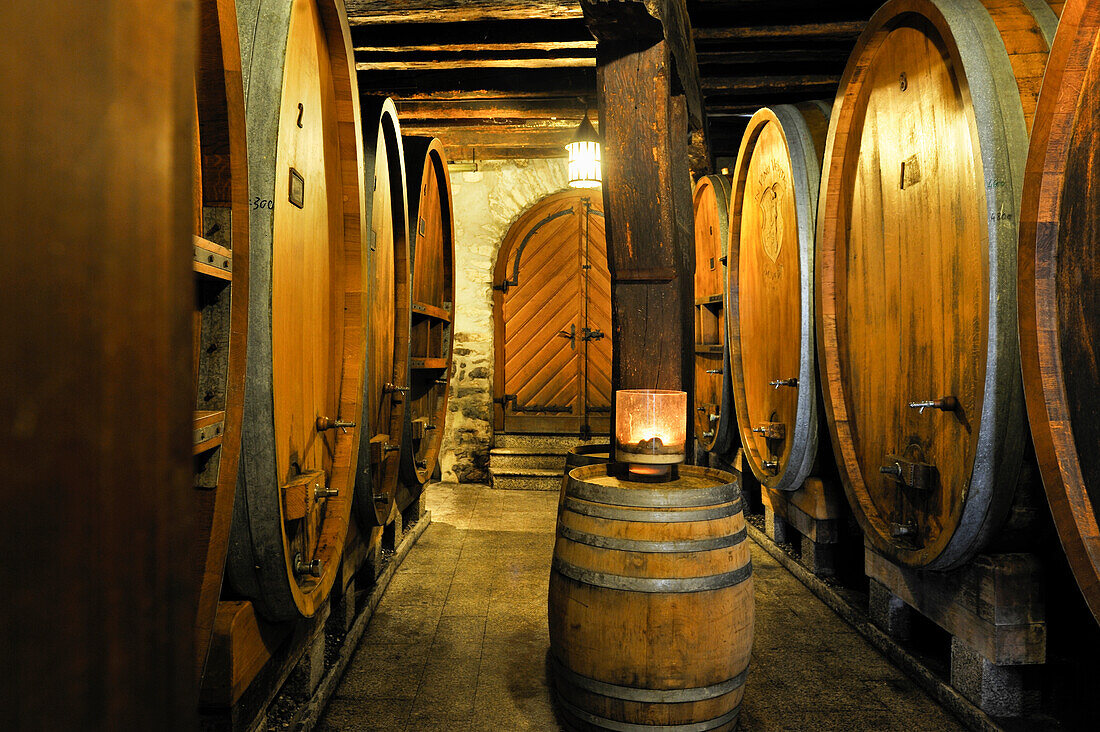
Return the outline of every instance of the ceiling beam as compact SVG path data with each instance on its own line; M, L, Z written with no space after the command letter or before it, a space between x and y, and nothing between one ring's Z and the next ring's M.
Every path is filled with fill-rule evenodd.
M491 20L515 20L581 18L582 14L577 0L559 0L462 0L458 2L451 0L345 0L350 25L456 22L469 22Z
M536 41L524 41L512 43L481 42L459 43L412 43L408 44L394 43L387 45L356 45L354 49L356 53L410 52L423 53L453 52L468 53L509 53L517 51L544 52L579 50L588 50L595 51L597 41L592 40ZM384 39L371 39L376 43Z
M805 75L717 77L705 77L702 81L704 91L709 95L732 95L755 94L765 92L773 92L794 93L810 91L827 90L835 91L840 79L840 74L833 75Z
M431 71L486 68L509 69L558 68L579 68L588 67L595 68L596 62L595 57L563 57L559 58L496 59L477 58L457 59L417 60L360 61L355 64L358 71Z
M451 100L433 99L414 100L404 99L395 99L400 119L435 119L439 120L513 118L540 119L580 119L586 110L584 103L578 98L546 98L528 99L513 98L509 99L455 99Z
M716 41L745 40L768 40L787 41L811 39L853 39L861 33L866 24L864 21L846 21L840 22L792 25L778 25L760 26L695 28L693 34L697 43Z

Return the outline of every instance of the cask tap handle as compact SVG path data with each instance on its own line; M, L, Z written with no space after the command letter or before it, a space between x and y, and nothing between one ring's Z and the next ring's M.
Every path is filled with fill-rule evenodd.
M793 378L769 381L770 385L777 389L782 386L797 388L798 386L798 377Z
M333 420L327 417L322 416L317 418L316 423L316 431L321 432L332 429L340 429L342 433L346 433L348 428L352 428L356 427L356 423L352 421Z
M921 415L927 409L937 409L943 411L956 411L959 405L957 399L952 396L947 396L942 398L930 400L909 402L908 407L918 409Z

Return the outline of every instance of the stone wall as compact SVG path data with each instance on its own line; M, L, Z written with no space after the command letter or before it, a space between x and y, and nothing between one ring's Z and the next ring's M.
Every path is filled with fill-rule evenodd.
M492 309L492 277L499 249L510 227L530 206L546 196L567 187L567 165L564 159L479 162L479 171L452 174L456 246L455 265L456 288L454 358L455 363L441 458L442 480L462 482L488 482L489 452L492 442L494 347Z

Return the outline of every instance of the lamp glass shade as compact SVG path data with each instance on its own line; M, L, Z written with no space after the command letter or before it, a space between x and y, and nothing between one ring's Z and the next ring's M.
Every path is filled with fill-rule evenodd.
M568 172L570 186L576 188L597 188L601 186L601 157L600 144L595 141L577 141L565 145L569 155Z
M685 462L687 407L687 395L685 391L640 389L625 389L616 392L615 432L616 436L615 460L619 462L649 464L675 464Z
M601 160L601 149L599 137L586 114L570 142L565 145L568 155L568 170L569 186L576 188L597 188L601 186L602 179Z

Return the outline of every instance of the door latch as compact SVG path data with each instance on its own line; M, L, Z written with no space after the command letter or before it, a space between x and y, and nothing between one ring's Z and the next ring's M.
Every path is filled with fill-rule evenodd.
M569 331L562 330L558 332L557 337L567 338L570 341L571 347L575 349L576 341L576 328L575 324L572 324Z
M599 340L605 337L605 334L599 329L592 329L585 327L581 331L582 335L581 339L586 342Z

